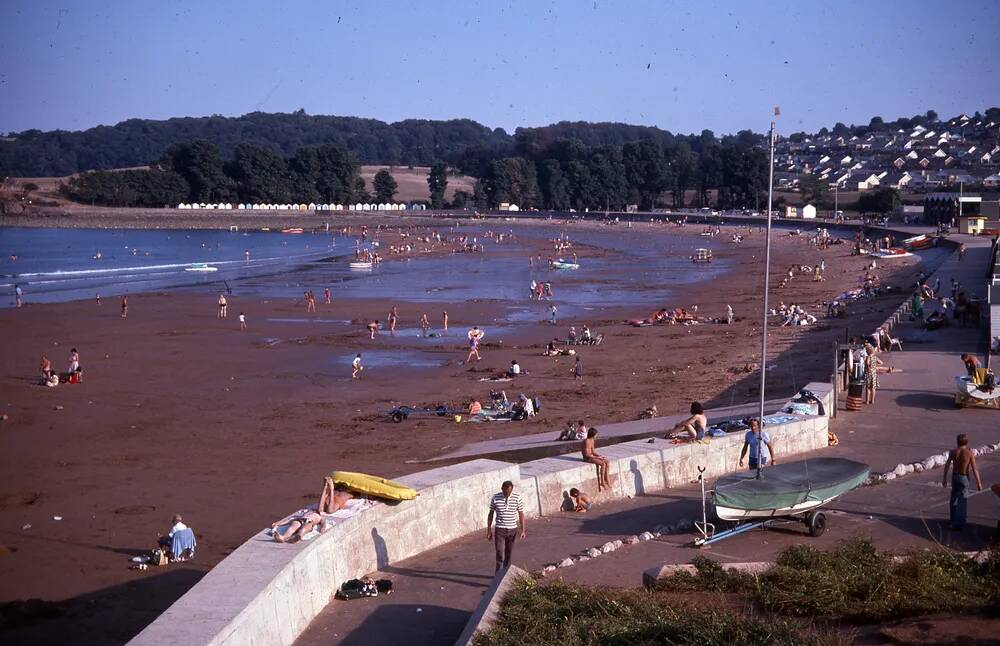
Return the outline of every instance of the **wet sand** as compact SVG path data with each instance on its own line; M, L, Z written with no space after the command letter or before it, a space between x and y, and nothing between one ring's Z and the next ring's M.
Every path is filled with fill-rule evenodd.
M307 315L299 292L283 299L232 296L226 321L216 318L215 296L174 292L131 296L128 320L121 320L116 300L85 301L0 310L3 364L0 376L0 447L5 475L0 490L0 602L37 598L67 602L33 608L5 605L0 617L13 641L56 639L72 627L85 630L80 643L120 643L136 633L221 559L261 527L317 498L323 475L334 469L365 471L391 477L428 468L419 462L471 441L558 430L566 420L581 418L592 424L632 419L653 403L663 415L685 410L692 399L719 406L755 399L758 376L740 370L758 354L761 236L757 233L742 245L719 251L735 268L713 282L683 287L674 302L609 308L550 327L541 305L537 323L491 331L490 321L504 317L504 302L398 302L402 329L396 338L383 333L369 341L363 321L384 318L393 303L384 299L338 299ZM902 291L850 306L850 317L799 328L772 327L768 394L782 395L831 373L833 341L872 329L904 299ZM850 245L836 245L821 253L800 239L775 234L772 286L791 265L826 261L828 281L817 284L804 275L772 293L772 302L798 303L820 317L819 302L858 286L866 259L849 255ZM397 404L467 406L470 396L488 400L490 387L539 395L542 414L526 423L456 424L449 418L425 417L393 425L383 414ZM138 572L127 570L129 556L151 547L177 511L196 531L200 547L195 562ZM584 323L607 336L602 346L578 348L586 367L583 381L572 380L573 359L541 357L544 342ZM630 327L623 320L644 317L661 306L699 307L699 316L723 317L728 302L736 311L736 325ZM80 349L85 383L49 389L36 385L37 366L43 352L63 371L72 346ZM916 257L878 267L884 282L902 287L914 280ZM474 323L487 329L482 362L465 366L465 330ZM450 312L450 337L426 340L416 337L417 320L426 311L436 330L444 308ZM478 378L502 372L515 357L528 373L513 384L479 383ZM370 360L361 380L351 382L349 360L358 350ZM248 313L249 331L240 332L236 314Z

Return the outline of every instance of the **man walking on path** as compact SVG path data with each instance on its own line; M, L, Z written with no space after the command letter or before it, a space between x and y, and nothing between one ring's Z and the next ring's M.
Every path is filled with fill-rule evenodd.
M961 530L966 523L967 501L970 485L969 475L970 469L975 478L978 490L982 490L982 483L973 452L968 447L968 439L966 434L958 434L957 439L957 448L952 450L944 466L942 481L943 486L948 487L948 480L949 468L954 467L951 482L950 511L950 524L952 529Z
M518 535L518 527L520 527L520 539L526 539L526 530L523 501L520 495L513 493L514 484L510 481L502 482L501 493L495 494L491 500L487 523L487 540L494 540L496 555L496 571L510 565L513 545ZM493 525L495 515L496 519L495 531Z

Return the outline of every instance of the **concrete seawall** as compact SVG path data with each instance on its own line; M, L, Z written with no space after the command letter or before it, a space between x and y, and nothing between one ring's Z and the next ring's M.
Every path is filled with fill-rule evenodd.
M485 528L488 501L505 479L519 484L528 517L559 513L571 486L596 493L596 468L574 456L566 455L519 464L481 459L404 476L397 479L421 492L417 500L395 504L379 504L335 525L312 540L292 545L276 544L262 530L212 569L204 578L129 643L137 645L191 644L291 644L330 601L339 584ZM595 497L600 502L688 484L698 476L697 468L703 465L709 478L736 471L743 438L739 433L702 444L674 444L662 439L633 441L598 448L611 462L612 489ZM822 416L794 416L794 421L767 427L780 460L827 446L828 417ZM832 410L832 384L811 383L807 387L822 398L827 413Z

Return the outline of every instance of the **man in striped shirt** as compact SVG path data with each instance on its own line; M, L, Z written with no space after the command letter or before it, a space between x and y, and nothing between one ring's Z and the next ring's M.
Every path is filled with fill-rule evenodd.
M496 552L496 570L510 566L513 544L517 537L519 525L521 539L526 539L526 530L523 501L520 495L513 493L513 483L509 481L504 481L501 487L501 492L494 495L491 500L487 523L487 540L494 540ZM495 515L496 519L495 532L493 525Z

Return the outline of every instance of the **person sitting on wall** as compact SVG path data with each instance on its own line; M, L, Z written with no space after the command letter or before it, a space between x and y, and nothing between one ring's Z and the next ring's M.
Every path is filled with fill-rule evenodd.
M691 415L674 426L666 435L666 439L680 439L686 441L700 441L704 439L707 428L707 419L702 404L698 402L692 402L690 408ZM677 437L677 433L685 433L686 437Z

